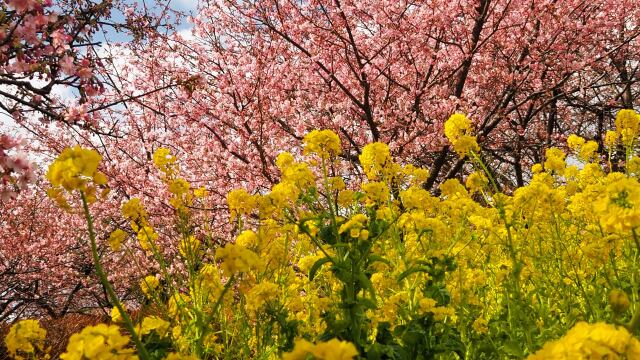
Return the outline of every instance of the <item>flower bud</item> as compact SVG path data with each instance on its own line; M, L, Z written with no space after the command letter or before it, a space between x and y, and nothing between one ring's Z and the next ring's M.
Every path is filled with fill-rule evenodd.
M613 289L609 294L609 302L612 309L616 314L621 314L628 310L630 304L629 299L627 295L624 291L617 289Z

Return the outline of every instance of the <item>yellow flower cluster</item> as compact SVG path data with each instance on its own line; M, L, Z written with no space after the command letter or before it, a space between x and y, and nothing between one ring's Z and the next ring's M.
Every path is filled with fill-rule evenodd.
M419 300L419 307L421 312L429 313L433 315L436 321L441 321L447 318L450 318L455 321L456 318L455 311L453 308L441 306L437 306L437 302L433 299L429 298L424 298Z
M484 174L484 173L475 171L468 176L465 184L468 189L473 193L481 190L488 184L488 180Z
M171 151L169 149L160 147L156 150L153 155L153 161L155 166L161 171L165 173L171 172L173 166L177 160L175 156L171 155Z
M179 253L183 256L183 258L189 259L192 257L197 257L200 253L200 241L192 235L190 235L180 241L178 248Z
M140 335L144 336L153 332L157 333L158 335L162 337L166 336L170 326L170 323L157 316L146 316L142 321L136 328L136 332Z
M153 227L148 226L144 225L143 226L139 226L133 222L132 226L133 230L137 232L137 238L142 249L148 252L152 250L153 245L158 236Z
M339 137L333 131L327 130L313 130L306 135L303 140L304 146L303 153L306 155L315 154L324 160L340 154L341 148Z
M117 307L113 307L110 313L110 315L112 322L117 323L117 322L121 322L123 319L122 315Z
M619 135L616 131L610 130L606 132L604 140L604 143L607 148L611 149L616 146L619 136Z
M19 360L33 358L37 352L44 352L44 344L47 332L42 328L40 326L37 320L28 319L19 321L13 325L11 327L5 338L5 344L9 354L13 358Z
M117 251L121 248L122 244L126 239L128 235L126 232L120 229L115 229L110 235L108 240L109 244L112 249L112 250Z
M264 304L272 301L276 299L278 295L279 291L279 286L273 283L269 282L261 282L253 287L247 292L246 296L246 305L247 309L251 312L255 312L259 310Z
M62 208L67 210L71 209L63 193L64 191L71 192L77 190L81 191L89 205L97 200L97 186L104 186L104 190L100 193L101 197L106 197L109 191L107 184L107 179L103 172L98 171L99 164L102 158L95 150L82 148L78 146L71 148L66 148L54 161L49 167L46 176L53 187L47 190L47 195L54 200Z
M235 244L229 244L224 247L216 250L216 257L224 262L220 265L227 275L230 276L237 273L246 272L259 266L260 260L256 254L250 250L242 246Z
M640 115L631 109L624 109L619 111L616 117L615 122L616 131L621 141L623 146L629 147L633 145L638 135L639 128L640 124Z
M230 191L227 195L227 201L229 208L230 216L232 221L239 215L246 215L252 212L255 208L257 204L255 198L251 195L244 189L238 189Z
M154 276L149 275L142 279L140 283L140 287L142 291L146 296L151 297L153 293L154 290L157 289L160 284L159 280Z
M102 324L92 326L85 327L80 333L73 334L70 339L65 352L59 358L63 360L76 360L129 359L137 359L134 349L128 347L130 340L129 336L122 335L118 326Z
M370 204L381 203L387 201L389 197L390 191L387 185L383 182L369 182L361 185L362 189L366 195L368 200Z
M617 327L613 325L602 323L589 324L584 322L579 322L564 336L557 340L545 344L543 348L528 358L528 360L562 360L585 359L640 359L640 342L623 327Z
M598 149L598 143L592 140L588 141L581 137L573 134L567 138L567 146L577 154L579 159L586 162L590 162L593 158Z
M320 342L314 345L313 343L305 340L298 340L295 342L295 346L292 352L283 354L282 360L305 360L312 355L314 360L350 360L357 356L358 352L354 345L348 342L333 339L326 342Z
M594 209L596 213L600 215L600 223L604 231L609 232L627 232L640 226L640 184L637 179L624 177L620 174L613 173L607 176L608 183L606 188L602 189L602 195L594 203Z
M359 159L364 172L369 180L373 181L390 176L391 166L393 162L391 157L389 148L386 144L379 142L375 142L366 145L363 149Z
M350 219L341 225L338 232L340 234L350 231L349 232L350 237L362 240L366 240L369 236L369 232L366 228L367 217L363 214L356 214Z
M95 150L82 148L78 146L71 148L66 148L49 167L46 176L54 187L63 187L66 191L81 190L85 191L87 188L87 184L91 181L98 185L105 185L107 182L106 176L101 172L97 170L99 164L102 158Z
M146 340L172 344L162 356L215 358L351 359L402 354L430 353L437 358L459 357L462 346L468 358L527 358L537 359L640 358L638 341L634 335L640 327L635 292L640 285L637 277L640 216L640 161L632 147L627 148L627 159L619 164L626 172L612 172L598 161L597 143L577 136L568 137L569 157L559 148L546 149L546 158L531 168L529 184L503 193L487 185L495 183L480 156L471 156L466 181L447 179L434 194L421 187L429 175L428 170L394 162L386 145L379 142L365 146L359 160L367 180L353 185L338 158L339 138L326 131L313 133L305 141L305 159L284 152L275 161L283 177L268 193L252 195L241 189L229 192L227 200L232 217L235 241L210 250L203 245L215 236L186 214L176 210L175 245L181 256L164 259L162 250L152 252L162 272L163 290L157 277L149 275L139 284L154 315L145 317L133 327ZM108 239L115 250L125 241L128 233L137 235L143 247L153 248L156 234L140 201L134 198L122 206L123 217L132 222L132 232L116 229ZM454 114L444 127L447 136L462 157L479 150L472 135L472 124L464 115ZM176 177L174 158L162 152L153 158L157 166L173 170L164 180L172 193L187 200L191 185ZM628 112L618 122L632 133L634 124ZM104 340L106 335L86 340L101 346L117 343ZM111 352L134 356L125 344ZM579 319L588 319L596 324L580 323L568 330ZM613 319L626 327L604 324ZM620 146L611 134L610 146ZM116 322L125 315L113 312ZM584 163L574 166L576 157Z
M566 154L560 149L553 147L550 148L545 151L546 159L544 163L544 169L548 171L553 171L561 175L564 171L566 166L565 161Z
M179 212L185 214L189 212L188 207L194 202L194 197L201 200L208 194L205 188L191 189L191 184L184 179L179 177L179 167L177 163L177 158L171 154L170 150L166 148L159 148L154 152L153 159L154 165L163 173L162 180L167 186L169 191L172 195L168 202Z
M148 253L152 252L155 242L159 236L154 229L149 223L147 219L148 215L139 198L133 198L123 204L121 210L124 217L131 221L131 228L136 235L141 248ZM122 243L127 238L126 233L115 230L110 237L110 243L115 250L119 249Z
M451 115L444 125L444 134L454 147L454 149L460 158L465 158L470 152L479 152L480 150L475 137L470 134L472 134L471 121L463 114L458 113Z
M146 219L147 213L142 204L139 198L133 198L123 204L121 210L122 213L125 218L132 221L136 221L140 219Z

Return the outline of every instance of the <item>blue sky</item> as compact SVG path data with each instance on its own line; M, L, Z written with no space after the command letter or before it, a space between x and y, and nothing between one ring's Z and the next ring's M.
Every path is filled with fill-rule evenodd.
M103 46L106 43L125 42L129 40L123 33L117 33L112 27L105 27L105 34L97 33L95 40L103 42ZM186 13L187 15L194 14L198 4L198 0L171 0L169 6L173 9ZM0 133L7 132L12 135L19 135L22 131L16 128L12 117L4 112L0 111ZM64 98L72 98L74 95L72 90L68 88L62 88L58 87L53 90ZM122 13L118 11L113 11L110 21L114 23L122 22L124 18ZM192 25L185 20L176 30L180 31L188 30ZM143 7L144 1L129 1L129 3L138 3L138 7ZM149 4L153 3L153 0L145 2Z
M173 9L189 14L193 14L197 8L198 0L170 0L169 6ZM129 40L123 33L117 33L112 27L105 27L106 33L104 37L100 34L97 35L98 40L105 41L105 37L108 42L125 42ZM123 14L119 11L113 11L110 21L114 23L122 23L124 20ZM192 25L185 20L176 30L184 30L190 28ZM141 1L126 1L130 4L137 3L139 8L143 8L145 2ZM146 4L150 4L154 1L147 1Z

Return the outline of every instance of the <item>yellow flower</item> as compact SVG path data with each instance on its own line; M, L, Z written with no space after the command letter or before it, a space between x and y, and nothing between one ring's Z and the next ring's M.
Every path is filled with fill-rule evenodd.
M259 257L252 251L242 246L235 244L227 244L225 247L216 249L216 258L223 260L221 267L229 276L239 272L248 272L250 269L255 268L259 265L260 261Z
M359 354L355 346L351 343L345 341L341 341L336 339L332 339L327 342L320 342L316 344L315 348L312 352L315 358L319 360L321 359L326 360L350 360Z
M310 342L303 339L299 339L295 341L294 349L291 352L283 354L282 360L307 360L310 354L316 360L350 360L359 354L355 346L351 343L345 341L341 341L336 339L332 339L327 342L319 342L315 345Z
M172 194L177 195L183 195L189 192L190 188L190 184L185 180L181 178L177 178L170 181L168 189Z
M455 310L450 307L440 306L436 306L437 302L433 299L429 298L424 298L419 300L419 305L421 312L426 313L430 313L434 315L434 320L441 321L447 318L451 318L454 322L456 319Z
M109 244L112 249L112 250L117 251L121 248L122 243L126 240L128 234L124 231L120 229L115 229L110 235L108 240Z
M184 258L188 258L190 256L198 256L200 253L200 241L191 235L181 241L178 248L180 253Z
M604 145L610 149L614 147L617 143L619 137L617 132L615 131L610 130L606 132L606 133L604 141Z
M195 356L191 355L187 355L179 353L170 353L163 359L166 360L198 360Z
M151 297L151 296L153 292L160 284L159 280L154 276L150 275L147 275L140 283L140 287L142 291L147 297Z
M279 210L285 208L291 204L295 202L300 194L300 188L294 184L287 182L280 182L272 187L271 191L265 198L269 200L270 204Z
M439 187L443 196L450 197L456 197L467 196L468 194L464 186L456 179L448 179L442 183Z
M277 299L279 287L273 283L264 281L256 285L248 291L245 297L246 301L246 307L248 311L253 312L257 311L266 303Z
M332 177L328 179L328 182L329 186L332 190L341 191L345 189L346 185L344 181L341 177Z
M460 158L463 158L469 154L469 152L478 152L480 149L474 136L471 136L472 131L471 122L464 114L457 113L450 116L450 118L445 122L444 129L445 135L454 147L454 151L458 154Z
M192 290L192 297L198 299L202 298L209 299L213 304L217 301L221 293L223 286L220 277L219 269L217 265L209 264L205 264L200 270L194 287Z
M569 148L575 151L577 151L584 145L585 141L585 139L577 135L573 134L567 138L567 144Z
M137 237L140 243L141 248L146 251L151 251L153 244L158 237L158 235L152 227L148 226L142 226L137 233Z
M176 293L169 298L167 309L169 315L174 318L179 314L180 310L185 308L186 303L191 302L191 298L187 295L182 293Z
M282 181L292 184L301 189L307 189L315 185L315 178L313 174L306 163L294 163L284 169L282 176Z
M532 173L535 174L541 173L543 171L543 167L542 164L536 163L531 168Z
M291 352L283 354L282 360L304 360L308 359L308 357L312 352L314 348L314 344L306 340L302 339L297 339L295 342L294 348Z
M483 172L476 172L478 171L471 173L468 177L466 181L466 187L473 193L480 190L485 187L488 183L488 179L486 177Z
M552 147L547 149L545 153L546 157L546 161L544 162L544 166L545 170L550 171L554 171L560 174L562 174L565 168L565 154L562 150Z
M406 190L400 192L400 197L404 206L408 209L425 209L432 203L431 196L428 191L420 187L415 186L411 186Z
M619 111L616 117L615 122L616 131L620 137L623 145L627 146L631 146L638 134L640 120L640 116L632 109L624 109Z
M205 187L201 187L194 190L194 196L201 199L204 198L209 194Z
M546 343L541 350L528 357L529 360L591 359L640 359L640 342L623 327L618 327L604 323L589 324L584 322L579 322L560 339Z
M247 248L255 247L258 243L258 237L256 233L251 230L246 230L242 232L241 232L236 239L236 244Z
M362 189L365 193L369 202L377 203L389 201L390 192L389 189L385 183L381 182L370 182L361 185Z
M139 198L131 198L130 200L123 204L121 210L124 217L130 220L135 221L139 219L145 219L147 215L146 211L142 205Z
M249 194L246 190L242 189L237 189L229 192L227 196L227 202L229 207L231 222L239 215L245 215L251 213L257 205L255 197Z
M366 240L369 234L368 230L364 229L366 226L367 219L366 215L362 214L356 214L350 219L346 222L341 225L338 232L340 234L349 231L350 237L354 238L358 238L362 240Z
M640 226L640 183L634 178L628 178L619 173L611 173L607 177L611 182L607 186L603 194L593 202L595 212L600 216L600 224L605 231L610 232L625 232Z
M122 314L120 312L118 308L114 306L112 309L110 314L112 322L119 322L123 320Z
M354 195L355 195L354 191L347 189L346 189L339 192L338 195L337 201L340 206L345 207L351 205L354 200Z
M282 152L277 156L276 161L276 166L282 171L283 171L288 167L295 162L295 160L292 154L288 152Z
M587 162L591 161L592 159L596 153L599 147L598 143L592 140L589 141L587 141L582 147L581 145L578 155L579 158L584 161Z
M449 141L454 144L462 136L471 134L471 122L464 114L456 113L451 115L444 125L444 132Z
M82 331L71 336L65 352L59 358L63 360L104 359L138 359L134 354L135 350L127 347L130 341L130 337L121 334L118 326L102 324L85 327Z
M303 142L304 146L303 155L315 154L323 159L327 159L333 156L340 154L341 148L340 140L337 134L330 130L313 130L305 136Z
M175 156L171 155L169 149L160 147L156 150L153 155L153 161L156 167L163 172L167 173L171 172L171 167L176 161Z
M474 322L472 326L473 329L477 332L482 334L486 334L488 331L488 324L487 320L481 317L478 317Z
M40 327L38 320L26 319L28 320L22 320L12 325L8 333L5 338L5 344L10 356L16 359L20 359L31 358L38 351L44 351L44 343L47 331ZM25 357L21 356L23 355L28 355Z
M79 190L85 191L87 187L87 182L92 181L98 185L102 185L106 184L106 179L105 175L97 170L99 163L103 158L94 150L82 148L78 146L71 148L66 148L49 167L46 176L54 187L62 187L68 191Z
M480 150L475 137L467 135L464 135L458 138L454 144L454 150L461 159L465 157L471 152L479 152Z
M390 154L390 150L386 144L379 142L375 142L366 145L363 149L359 159L362 167L369 180L374 181L380 176L389 175L388 170L392 164L392 160Z
M411 177L410 185L415 186L419 186L426 181L427 181L430 175L429 170L422 168L416 167L410 164L404 166L402 170L405 175Z
M142 323L138 325L137 330L139 335L143 335L150 334L153 330L162 337L166 336L169 328L170 327L170 323L164 320L157 316L148 316L143 319Z

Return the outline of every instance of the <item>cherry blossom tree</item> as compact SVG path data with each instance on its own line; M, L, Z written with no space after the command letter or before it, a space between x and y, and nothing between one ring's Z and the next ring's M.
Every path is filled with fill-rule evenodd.
M105 147L119 172L129 177L137 169L144 171L155 148L167 145L182 157L193 181L205 185L221 199L230 187L248 186L258 190L277 179L273 160L280 150L295 148L304 134L314 128L331 128L340 134L345 145L343 156L356 163L359 148L368 141L387 141L397 157L431 168L431 177L424 186L431 188L444 178L456 177L465 171L465 160L458 160L442 137L442 122L455 111L467 113L473 119L486 159L504 187L510 188L526 181L528 165L540 161L545 146L562 144L570 131L600 140L617 110L638 104L639 10L628 0L575 1L516 1L500 0L448 1L317 1L301 2L260 0L203 2L191 34L155 37L141 47L129 47L129 61L118 72L125 91L132 94L170 87L145 97L126 109L112 109L111 117L119 120L119 137ZM129 181L121 176L120 181L134 187L139 179Z
M44 168L50 156L73 144L75 137L84 141L99 136L109 136L109 130L99 127L100 110L127 102L127 97L107 103L95 103L94 99L108 87L112 90L114 84L103 70L105 62L112 61L109 52L103 48L98 33L115 30L136 41L143 41L146 32L157 31L161 26L150 10L126 2L77 0L10 0L0 3L0 117L0 124L8 125L0 130L0 322L21 316L38 315L57 317L87 308L108 306L107 297L96 278L88 249L83 239L85 225L77 215L60 209L46 194L47 185L41 180L43 171L34 163L36 158ZM115 210L111 204L102 209L96 209L98 214L108 209L104 219ZM121 266L120 259L108 259L109 266ZM114 224L106 222L104 231L107 235ZM120 21L111 17L116 11L122 12ZM166 4L158 3L161 13L168 10ZM23 128L19 137L13 132L19 127ZM120 271L120 279L126 279L127 275ZM102 237L104 248L107 239ZM130 297L125 291L124 298Z

